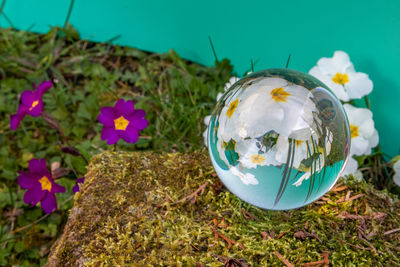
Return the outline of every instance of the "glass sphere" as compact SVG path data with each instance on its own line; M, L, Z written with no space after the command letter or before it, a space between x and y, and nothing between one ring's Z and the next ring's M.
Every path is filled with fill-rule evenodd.
M232 85L219 100L211 116L207 135L208 147L212 163L220 179L230 191L246 202L264 209L281 210L297 208L315 201L332 188L342 172L349 157L350 137L349 125L342 104L326 85L308 74L288 69L270 69L249 74Z

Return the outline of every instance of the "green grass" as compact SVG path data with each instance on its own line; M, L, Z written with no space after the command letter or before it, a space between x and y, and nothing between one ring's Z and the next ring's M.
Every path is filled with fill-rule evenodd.
M113 149L100 139L101 124L96 121L101 106L112 106L118 98L133 99L136 108L146 109L149 126L140 133L141 137L136 144L118 143L118 150L192 151L203 147L202 133L205 129L203 118L211 112L218 92L222 92L224 84L228 81L232 73L232 67L227 59L217 62L215 67L205 67L182 60L174 51L163 54L151 54L131 48L125 48L108 44L98 44L79 39L78 33L71 26L65 29L53 28L44 35L6 29L0 30L0 186L0 265L34 266L44 264L51 245L60 233L67 219L69 210L72 206L72 187L77 179L86 173L86 164L81 158L62 153L61 148L65 145L59 135L45 123L42 118L25 117L17 131L10 130L9 117L12 113L16 113L21 92L28 89L32 90L33 84L52 79L55 83L54 87L44 95L45 111L57 119L72 145L76 147L88 158L104 150ZM22 202L24 191L17 184L17 170L26 170L30 158L45 158L49 165L58 161L61 166L68 169L68 173L56 182L66 186L67 193L57 195L60 210L46 217L39 205L32 208Z

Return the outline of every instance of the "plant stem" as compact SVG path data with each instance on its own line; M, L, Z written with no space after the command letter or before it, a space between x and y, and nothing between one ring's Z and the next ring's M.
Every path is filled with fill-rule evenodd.
M5 5L6 1L7 0L3 0L1 5L0 8L0 15L1 15Z
M368 97L366 96L364 96L364 100L368 109L372 109L370 107L370 103Z
M51 215L51 213L47 213L49 214L46 214L40 218L30 224L17 229L11 232L13 234L15 234L16 233L27 229L38 223ZM62 206L64 204L73 198L75 196L73 195L71 196L61 203Z
M65 29L66 27L72 12L73 7L74 3L74 0L71 0L70 3L70 4L66 18L64 25L63 29L64 28Z
M43 112L42 115L43 118L49 126L57 131L61 136L63 140L67 145L68 147L73 149L77 153L72 155L79 156L84 160L87 165L89 162L83 154L77 149L70 144L69 140L64 133L61 128L58 122L55 118L48 114Z

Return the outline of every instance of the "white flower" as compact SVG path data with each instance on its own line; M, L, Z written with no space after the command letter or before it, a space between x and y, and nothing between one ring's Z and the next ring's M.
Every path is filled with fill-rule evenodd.
M267 132L274 131L285 136L290 136L295 134L300 135L297 139L306 140L310 135L310 126L313 122L313 113L316 109L314 104L311 99L311 93L303 87L289 83L285 80L280 78L268 78L262 77L259 79L251 80L249 85L243 93L235 95L236 99L231 102L234 108L228 107L226 114L229 118L225 121L220 121L220 127L227 128L222 130L227 133L223 138L232 138L236 140L233 133L241 133L236 137L243 138L247 137L256 138L262 136Z
M367 155L371 154L372 148L376 146L379 142L379 138L378 133L374 126L374 122L372 118L372 113L369 109L361 108L357 108L349 104L344 104L343 106L345 110L350 124L351 140L350 158L342 175L354 174L358 168L358 164L356 160L351 157L354 155Z
M209 115L205 117L204 120L204 124L206 125L206 129L203 133L203 137L204 143L206 146L207 148L208 146L208 141L207 136L208 132L208 128L211 117L211 115Z
M400 186L400 160L398 160L398 161L394 163L393 168L395 173L393 177L393 180L396 185Z
M313 160L311 167L309 167L303 175L294 183L291 185L295 185L297 187L301 185L303 181L309 179L311 176L311 170L316 170L314 171L317 175L318 174L322 171L325 166L325 162L323 154L320 154L319 158L315 160Z
M258 183L258 181L253 174L247 173L243 173L235 167L231 167L230 170L234 175L238 176L245 185L257 185Z
M351 136L351 144L350 155L367 155L371 154L371 149L377 145L379 141L378 133L374 126L374 122L372 118L372 113L369 109L363 108L357 108L349 104L344 104L344 108L348 117L349 122L350 126Z
M238 142L235 146L235 150L239 156L239 161L241 165L246 168L255 168L258 166L279 165L282 163L275 160L275 155L276 157L277 148L275 144L272 148L267 148L259 141L255 139L248 139Z
M358 99L368 94L372 91L373 85L367 74L355 71L354 67L347 54L342 51L335 51L333 58L322 58L317 62L317 66L314 66L309 72L309 74L317 78L329 87L341 101L348 101L351 99Z
M204 124L206 125L206 129L203 133L203 138L205 146L208 147L207 138L208 127L210 120L211 116L209 115L204 118ZM234 76L232 77L231 77L229 81L225 84L224 89L224 91L227 91L233 84L239 80L239 78ZM216 99L217 103L219 100L223 95L223 93L219 92L218 93Z
M358 163L351 155L344 170L342 174L341 174L342 176L346 175L355 174L358 168Z
M303 160L309 157L309 155L307 145L307 141L295 140L293 160L293 167L298 169L300 165ZM280 135L277 141L277 147L276 160L283 163L286 163L288 154L289 146L289 141L288 137L287 137ZM309 146L311 146L311 142L312 141L308 140L309 144Z
M234 76L232 77L231 77L229 81L225 84L224 89L224 91L226 91L235 83L239 80L239 78L235 76ZM218 99L217 100L218 102Z

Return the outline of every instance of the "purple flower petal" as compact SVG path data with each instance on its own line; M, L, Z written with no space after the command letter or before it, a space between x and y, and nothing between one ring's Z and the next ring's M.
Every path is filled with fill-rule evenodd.
M31 107L32 103L37 99L37 97L35 93L29 90L25 90L21 95L21 103L25 105L26 106Z
M148 125L148 121L144 118L140 118L142 119L135 120L133 124L133 125L136 129L141 130L145 129Z
M32 188L40 184L35 176L30 173L25 173L27 172L19 171L20 175L18 177L18 183L21 187L22 188L27 189Z
M125 141L129 143L133 143L137 142L137 141L139 137L139 133L138 131L132 123L130 123L127 127L125 131L120 131L118 132L120 137Z
M99 111L101 112L98 117L98 121L101 123L105 126L110 127L114 127L114 119L116 118L114 110L114 108L110 107L104 107Z
M76 181L76 183L72 189L72 190L74 194L80 191L80 187L79 185L80 183L84 183L84 181L85 177L80 177L82 178L78 178Z
M148 125L148 121L144 118L146 114L146 113L144 110L140 109L137 110L136 110L130 115L126 118L135 126L136 129L141 130L145 129Z
M108 127L103 127L101 134L101 139L103 140L107 140L107 142L109 145L118 142L119 138L120 138L117 133L117 132L114 128Z
M43 82L39 85L37 90L38 94L38 97L41 98L44 93L49 90L52 86L52 81L46 81L44 82Z
M40 174L43 176L48 176L46 177L51 178L51 174L49 177L48 173L49 174L47 170L46 163L45 159L31 159L29 163L29 168L30 172Z
M66 191L65 187L58 184L53 181L51 181L52 185L51 189L51 193L64 193Z
M47 193L47 194L43 199L41 202L41 206L44 212L45 211L46 213L50 213L54 210L57 210L57 201L55 195L51 193Z
M41 200L45 197L46 192L48 192L47 190L43 190L42 191L40 183L38 185L26 191L24 195L23 199L26 204L30 204L33 206L35 205Z
M129 118L132 118L134 120L140 119L145 117L146 115L146 111L141 109L138 109L134 111L132 115L129 116Z
M40 98L40 100L38 100L38 104L34 107L31 107L29 110L28 108L27 114L32 115L30 116L36 117L40 116L43 110L43 102Z
M120 115L128 115L134 111L134 104L132 100L130 100L124 101L123 99L119 99L116 103L114 107L115 109L119 114Z
M72 190L74 194L78 192L79 192L80 188L79 189L79 184L77 183L73 186Z
M18 127L21 121L26 115L25 113L19 113L15 114L12 114L10 117L10 127L12 130L16 130Z

